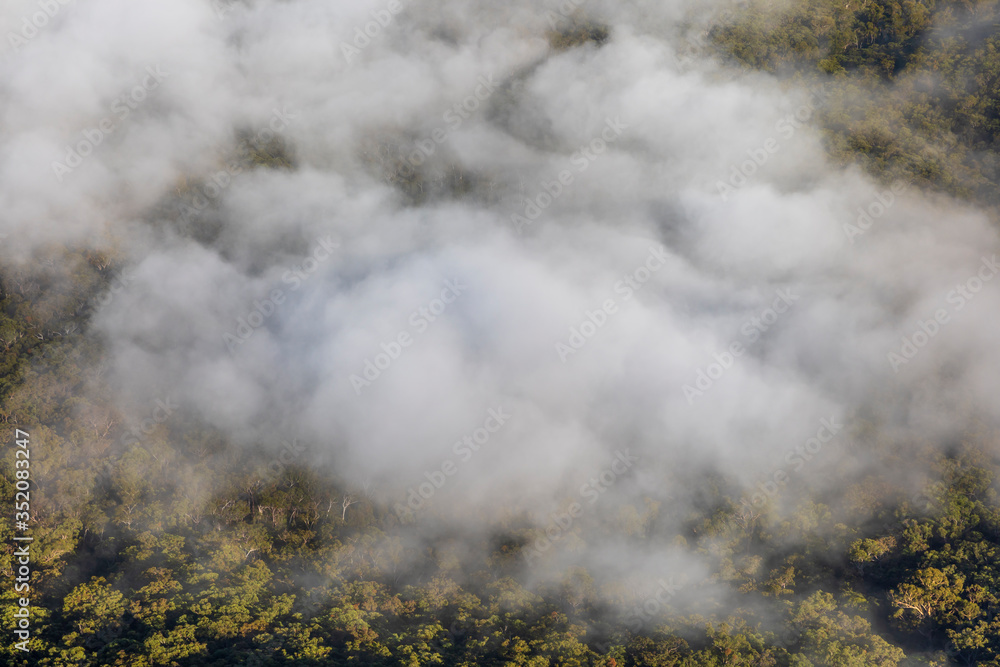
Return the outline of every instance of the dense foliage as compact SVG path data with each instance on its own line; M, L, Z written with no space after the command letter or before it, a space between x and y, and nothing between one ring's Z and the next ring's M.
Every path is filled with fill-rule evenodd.
M991 206L999 204L997 149L1000 141L1000 37L995 30L1000 23L998 2L986 0L806 0L789 3L785 9L775 10L771 3L753 2L711 33L720 50L747 67L791 74L826 86L829 94L822 117L832 155L844 162L858 161L885 179L902 178Z
M919 481L875 473L859 480L842 471L850 484L841 498L816 498L790 510L776 500L757 506L730 480L699 478L700 507L676 534L662 535L667 510L654 497L578 523L569 531L584 544L591 534L635 544L669 541L689 548L712 566L706 581L670 581L666 604L656 604L597 573L574 567L555 582L532 585L522 555L542 532L520 515L489 519L491 538L463 552L421 539L420 527L434 512L402 517L376 495L298 460L275 467L273 451L235 448L224 436L180 414L136 438L116 410L105 382L105 351L85 332L91 314L122 282L122 268L113 256L53 249L47 261L54 270L7 268L0 277L0 417L10 442L15 426L29 430L32 444L33 632L28 659L7 639L1 648L5 665L412 665L795 666L1000 665L1000 504L997 493L996 435L971 424L966 441L941 455L938 443L885 443L876 426L857 419L851 436L883 472L903 467L927 472ZM997 203L995 148L1000 135L996 88L1000 79L1000 43L992 33L998 3L875 0L842 2L807 0L779 12L752 5L712 34L717 45L744 65L821 80L833 91L823 115L832 153L844 161L861 160L879 175L901 176L990 204ZM13 523L6 513L0 525L0 570L7 582L14 578ZM248 151L247 166L288 167L292 162L281 146ZM14 450L3 448L0 498L13 499ZM592 26L575 27L559 48L608 36ZM6 585L0 598L4 628L12 628L16 594ZM694 614L676 601L698 599L710 611ZM809 497L805 489L788 488L789 497Z
M2 418L12 435L15 424L29 428L32 442L34 630L31 665L190 665L260 664L485 665L892 665L948 663L947 651L965 664L1000 664L1000 559L1000 509L994 480L1000 464L983 453L988 435L969 433L969 443L945 457L915 442L906 453L863 431L853 434L886 468L920 450L933 473L916 497L878 475L865 478L832 503L807 502L790 515L754 505L723 480L702 479L705 506L674 539L711 561L714 573L707 581L670 581L666 605L650 604L579 568L565 573L562 581L528 588L521 552L541 531L519 517L494 520L492 542L477 545L479 556L457 555L441 545L421 541L417 531L428 516L401 516L360 489L339 485L335 474L295 465L268 468L272 456L230 446L220 435L176 415L137 440L114 409L102 383L103 351L80 334L94 300L117 276L107 257L68 255L60 260L77 264L74 288L31 281L10 270L3 282L3 328L7 349ZM659 536L661 505L649 498L644 506L622 506L605 525L582 522L572 530L583 541L593 532L634 544ZM720 583L745 602L735 608L721 602L709 616L684 616L668 600L714 595ZM13 574L12 524L4 516L0 568L9 581ZM4 449L3 498L13 496L13 450ZM3 594L5 625L11 627L14 595L8 586ZM2 648L10 665L23 661L9 640Z

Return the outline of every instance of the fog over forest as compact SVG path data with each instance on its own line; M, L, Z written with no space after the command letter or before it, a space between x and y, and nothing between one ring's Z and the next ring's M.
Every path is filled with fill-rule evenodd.
M0 12L4 51L0 63L0 339L5 351L0 410L12 443L31 440L31 531L15 525L16 443L4 447L4 577L15 582L17 534L33 534L30 636L12 634L3 651L10 664L65 665L1000 665L1000 584L991 585L1000 528L996 496L1000 291L994 134L998 134L996 4L908 0L760 3L571 0L542 2L179 0L151 3L10 0ZM9 583L1 612L13 634L22 592ZM563 643L544 638L550 613Z

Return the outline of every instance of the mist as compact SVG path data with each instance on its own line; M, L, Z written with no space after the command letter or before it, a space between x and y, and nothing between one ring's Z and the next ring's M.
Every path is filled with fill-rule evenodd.
M499 519L550 534L526 544L525 577L538 582L582 563L602 573L602 585L634 575L648 591L669 574L697 582L707 576L706 556L672 540L718 479L744 493L750 506L786 514L811 501L838 503L844 487L877 471L908 486L921 472L905 463L907 447L962 439L971 421L996 426L996 395L997 231L988 212L904 182L878 183L858 168L831 163L815 118L825 102L823 86L737 69L698 40L727 7L683 2L573 2L552 3L174 1L165 5L96 0L64 4L25 44L7 45L0 68L0 197L3 264L32 273L56 245L110 253L128 276L93 309L85 335L104 346L115 403L132 424L147 418L161 401L243 447L291 457L373 497L398 514L405 536L474 553ZM638 546L595 529L584 544L567 536L653 498L658 536ZM16 34L37 3L7 2L0 25ZM891 469L869 433L874 423L899 458ZM271 158L251 169L237 159L249 145ZM216 461L191 473L209 496ZM707 583L687 604L705 605Z

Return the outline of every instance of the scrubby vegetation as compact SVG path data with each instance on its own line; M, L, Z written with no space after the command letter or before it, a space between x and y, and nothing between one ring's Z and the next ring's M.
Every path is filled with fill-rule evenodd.
M1000 81L1000 8L996 2L925 0L814 0L790 3L779 11L770 3L753 2L712 31L712 39L722 52L745 67L787 74L825 86L831 93L821 116L831 154L843 163L860 162L872 173L887 180L902 178L992 207L1000 203L996 150L1000 141L1000 108L997 103Z
M841 498L816 498L794 509L749 502L754 490L715 478L689 480L701 490L700 508L678 533L663 534L667 509L654 497L575 523L572 532L581 542L596 533L639 546L668 542L685 546L712 565L705 581L670 581L667 601L650 610L648 593L631 593L601 573L575 568L554 583L531 586L522 552L544 533L522 518L494 519L488 541L460 553L414 536L431 509L416 518L400 516L377 496L300 461L272 469L273 454L236 447L221 434L178 413L138 440L115 408L104 380L106 353L95 339L81 335L99 299L118 280L123 267L110 255L54 249L48 260L61 271L5 269L0 276L0 417L11 440L15 427L30 429L32 446L32 657L26 660L9 637L0 650L4 664L153 666L294 665L408 665L794 666L1000 665L1000 506L995 434L971 424L965 442L942 455L936 443L884 444L872 423L849 435L884 470L925 470L926 479L906 482L874 473L860 480L833 468L849 484ZM780 13L754 4L712 34L714 42L734 62L826 84L832 92L822 117L832 154L844 162L859 161L879 177L902 177L992 206L998 204L996 150L1000 134L1000 42L993 33L998 3L875 0L842 2L796 1ZM459 170L403 169L412 139L361 147L372 168L417 204L433 192L455 197L486 182ZM238 158L241 168L291 168L294 158L280 139L262 145L242 136ZM576 23L549 36L555 50L605 41L607 29ZM7 515L0 524L0 570L8 582L14 574L13 522ZM14 450L7 446L0 458L0 498L14 497ZM16 594L6 585L0 603L5 628L13 628ZM699 599L709 610L697 616L673 601ZM197 186L183 184L180 198Z
M840 500L806 503L787 516L769 504L756 506L724 480L696 480L707 495L704 512L690 517L682 534L663 536L660 505L651 498L573 527L581 541L594 532L637 544L666 537L700 553L714 566L707 581L670 580L666 602L650 613L649 598L634 598L621 609L607 602L618 584L577 568L553 584L528 588L522 551L543 534L522 519L497 520L478 557L457 557L446 544L422 543L412 530L429 517L402 517L362 489L344 486L333 473L293 464L272 472L263 454L234 447L219 434L176 415L139 440L131 437L102 385L103 350L80 335L86 307L116 273L104 256L64 256L77 266L77 292L24 279L9 271L1 284L6 373L1 416L8 428L31 425L33 494L33 665L307 665L356 663L370 665L945 665L953 655L961 664L1000 665L1000 558L1000 503L995 489L1000 462L987 456L989 436L970 434L968 444L944 457L927 445L922 465L934 472L917 495L875 475L854 484ZM701 595L723 583L742 604L719 604L709 616L685 616L669 602ZM858 434L852 435L890 470L905 454ZM13 577L12 523L3 519L1 568L9 581ZM8 447L3 456L2 496L13 496L14 452ZM2 603L5 624L12 627L13 593L8 586ZM195 492L190 481L210 476L216 481L206 496ZM12 642L4 643L5 663L22 664Z

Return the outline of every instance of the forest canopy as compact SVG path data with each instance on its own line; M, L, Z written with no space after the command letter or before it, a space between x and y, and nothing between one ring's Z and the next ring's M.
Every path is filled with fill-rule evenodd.
M547 526L519 506L474 516L475 532L449 527L447 501L420 503L417 511L326 460L317 463L297 441L251 445L163 397L137 417L123 409L109 371L115 350L93 322L131 281L129 253L113 239L96 250L85 244L47 244L32 263L0 268L0 416L8 443L0 457L0 495L12 508L20 479L16 439L30 443L32 564L30 657L13 641L21 595L5 584L0 603L5 634L0 661L9 665L159 667L372 665L377 666L811 667L1000 666L1000 461L995 428L972 411L952 443L894 436L873 409L861 405L845 419L844 433L824 450L862 448L872 465L860 475L848 456L832 456L823 475L840 485L837 494L814 493L807 479L786 474L749 484L735 473L681 460L656 495L609 496L592 512L573 512L587 494L567 497ZM791 90L824 90L817 121L825 149L837 168L856 165L882 184L900 180L993 213L1000 204L1000 2L966 0L792 0L740 4L710 29L704 46L728 76L774 76ZM432 162L405 169L415 137L395 127L358 148L360 169L395 196L411 222L423 205L491 198L503 184L490 173ZM614 579L601 569L560 564L596 544L637 551L665 543L694 554L707 571L636 582ZM311 157L313 147L241 127L217 161L232 176L285 178ZM201 247L231 241L215 202L191 212L212 182L193 168L154 208L151 237L175 222ZM568 60L605 49L617 39L613 26L575 16L538 37L534 45ZM562 138L501 105L528 86L526 68L497 91L491 121L528 146L556 145ZM7 583L17 577L21 530L9 511L0 522L0 568ZM559 169L544 178L550 203L570 190ZM266 181L253 181L243 213L250 217ZM679 525L668 517L678 496L690 498ZM443 45L456 42L450 23L433 32ZM354 266L343 283L347 292L366 277ZM496 344L485 325L476 345ZM766 426L746 423L748 442ZM434 138L437 157L452 149ZM680 247L685 233L668 229ZM676 318L686 317L681 293ZM142 342L147 351L166 341Z

